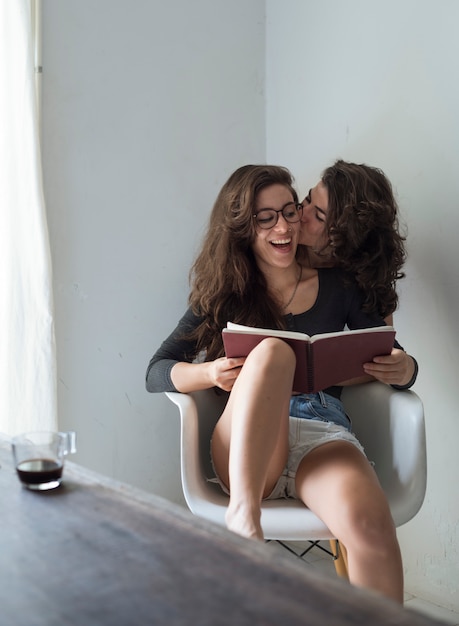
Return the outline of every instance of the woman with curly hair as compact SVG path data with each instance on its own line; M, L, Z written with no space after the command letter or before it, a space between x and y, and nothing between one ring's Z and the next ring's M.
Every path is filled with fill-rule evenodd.
M363 164L357 164L338 159L333 165L325 169L319 182L309 192L302 204L303 210L298 259L301 264L308 267L340 267L355 280L364 297L362 307L365 312L378 313L388 324L392 324L393 314L398 305L397 280L404 277L402 269L406 259L405 238L400 231L397 205L390 182L381 169ZM418 370L417 362L413 358L414 368L413 378L405 385L397 385L391 372L384 372L376 361L366 367L367 376L347 382L351 384L368 381L371 375L402 390L414 384Z
M298 202L291 175L285 168L265 165L247 165L235 171L224 185L215 202L201 250L192 268L189 307L175 329L154 354L146 371L146 389L151 392L177 391L185 393L201 389L217 388L228 394L226 406L215 427L211 444L211 454L217 481L230 498L225 520L229 529L246 537L262 539L261 499L297 498L318 515L347 550L350 582L375 590L399 602L403 601L403 575L400 551L388 503L374 471L352 430L340 399L340 387L336 386L311 394L300 394L303 405L301 417L292 417L290 406L296 361L293 349L283 340L271 337L263 340L244 358L228 358L224 355L222 332L228 321L268 328L287 328L310 334L339 331L345 328L365 328L384 325L382 317L362 310L362 295L357 285L339 268L312 269L299 264L296 257L303 207ZM396 344L390 355L377 358L384 373L375 375L380 379L389 376L393 383L404 385L414 376L414 361Z
M313 267L326 266L339 266L354 277L365 296L364 307L365 311L376 311L385 318L393 314L398 304L396 281L404 276L402 269L406 256L404 245L405 237L400 234L399 226L398 209L390 181L380 169L366 165L337 160L333 165L325 169L318 184L310 190L304 201L300 244L307 246L308 263Z

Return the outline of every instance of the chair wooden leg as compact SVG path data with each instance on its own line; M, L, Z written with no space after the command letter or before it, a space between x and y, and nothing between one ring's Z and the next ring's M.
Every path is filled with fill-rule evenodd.
M347 553L345 547L336 540L330 540L331 549L334 555L334 563L336 572L339 577L349 580L348 571L347 557Z

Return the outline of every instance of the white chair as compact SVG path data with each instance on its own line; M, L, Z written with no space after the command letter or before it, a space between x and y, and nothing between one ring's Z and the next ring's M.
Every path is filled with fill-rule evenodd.
M379 381L345 388L342 397L347 412L351 417L354 431L364 448L369 459L375 463L375 469L389 502L395 525L400 526L414 517L421 507L425 495L427 471L424 414L422 402L414 391L397 391ZM210 440L214 426L224 407L226 396L212 389L188 394L169 392L165 395L179 407L181 419L181 478L185 500L192 513L221 525L225 525L225 513L229 500L217 484L209 481L214 475L210 458ZM291 499L263 501L261 523L266 540L289 541L305 541L334 540L333 535L322 521L299 501ZM340 560L334 562L339 575L346 576L345 561ZM335 559L339 558L335 542L331 542Z

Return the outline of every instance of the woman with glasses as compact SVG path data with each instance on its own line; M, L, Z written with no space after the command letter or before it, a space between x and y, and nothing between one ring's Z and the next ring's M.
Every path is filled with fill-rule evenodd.
M264 339L246 358L225 358L221 333L228 321L266 328L286 328L310 334L376 326L385 324L379 315L362 312L363 297L357 287L341 269L304 267L296 261L303 208L298 202L291 175L285 168L250 164L235 171L222 188L215 202L201 250L192 268L189 308L172 333L155 353L147 369L146 386L150 392L178 391L185 392L216 387L228 393L228 401L213 433L211 450L217 481L231 497L225 520L229 529L244 536L262 539L260 502L263 498L298 497L325 522L333 533L347 548L350 579L354 584L373 589L401 602L403 591L401 556L389 507L375 473L351 429L340 399L340 387L325 389L306 398L307 412L300 418L292 417L289 410L296 357L288 344L277 338ZM393 382L403 385L413 377L414 364L398 345L388 357L378 357L379 367L392 371ZM393 361L405 363L394 373ZM377 557L378 571L373 567Z

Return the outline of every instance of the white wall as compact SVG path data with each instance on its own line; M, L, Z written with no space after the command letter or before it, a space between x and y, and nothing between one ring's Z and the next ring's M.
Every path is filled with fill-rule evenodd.
M459 232L459 40L457 34L459 3L455 0L345 0L267 0L267 160L290 166L303 193L317 181L320 171L338 157L381 167L392 180L408 230L409 259L406 268L407 278L400 283L401 305L394 318L401 343L420 360L420 374L414 389L424 400L427 424L428 462L428 488L425 503L418 516L399 531L405 566L407 591L458 610L459 606L459 499L457 494L459 423L456 398L459 351L457 315L459 307L459 247L456 242Z
M264 1L186 0L88 0L43 1L43 150L44 178L54 270L60 427L79 431L77 462L182 503L178 458L179 432L178 412L162 394L150 395L144 390L144 373L151 355L185 310L188 290L187 275L216 193L232 170L246 162L265 160L264 67L265 36Z

